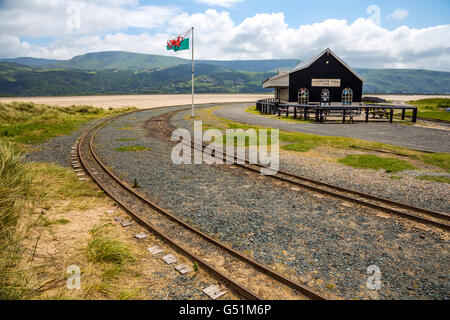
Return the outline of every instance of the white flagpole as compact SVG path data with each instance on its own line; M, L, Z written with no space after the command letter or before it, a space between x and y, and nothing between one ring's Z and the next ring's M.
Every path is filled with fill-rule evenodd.
M192 115L193 119L195 117L194 106L194 27L192 27Z

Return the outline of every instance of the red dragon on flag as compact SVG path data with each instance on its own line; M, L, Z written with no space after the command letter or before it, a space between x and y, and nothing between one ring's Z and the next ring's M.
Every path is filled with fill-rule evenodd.
M168 40L167 43L167 47L166 45L167 50L173 50L176 52L182 50L186 50L190 49L189 43L190 41L189 37L191 33L191 29L188 30L188 31L183 34L179 35L174 39Z

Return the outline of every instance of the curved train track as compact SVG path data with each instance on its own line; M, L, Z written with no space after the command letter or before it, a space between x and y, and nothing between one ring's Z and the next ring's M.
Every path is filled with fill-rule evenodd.
M279 170L275 175L271 175L272 178L295 185L302 188L346 201L361 205L377 210L392 214L423 224L436 227L448 231L450 230L450 215L425 209L379 197L342 187L326 183L288 172ZM175 128L170 124L170 118L176 113L181 110L166 113L153 119L156 129L160 130L166 137L170 139L172 133ZM258 174L263 166L256 164L250 164L247 159L239 159L246 164L241 164L237 163L238 157L233 155L235 165ZM187 141L192 149L202 150L207 146L203 145L195 145L193 141ZM226 153L222 153L222 160L229 156Z
M323 295L245 256L181 220L169 212L161 208L128 184L111 171L95 151L95 137L101 128L120 117L126 116L132 113L122 115L111 118L94 127L82 135L77 146L77 154L81 164L101 189L113 199L130 215L146 229L158 235L171 246L197 263L231 289L244 298L252 300L269 299L314 299L321 300L326 299ZM261 296L253 287L259 284L265 288L265 296ZM218 266L216 262L221 260L227 262ZM139 112L146 110L134 111Z

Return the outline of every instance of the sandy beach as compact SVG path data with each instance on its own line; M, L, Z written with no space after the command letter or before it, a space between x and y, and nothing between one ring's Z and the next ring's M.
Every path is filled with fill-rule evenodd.
M191 104L192 98L190 94L181 94L179 95L117 95L95 96L71 96L49 97L22 97L0 98L0 102L7 103L14 101L18 101L31 102L39 104L44 104L56 106L87 105L104 108L115 107L113 108L131 106L139 108L152 108L168 106L185 105ZM254 94L199 94L195 96L195 104L219 103L228 102L253 102L259 99L272 98L274 95Z
M32 102L39 104L45 104L55 106L88 105L105 108L114 107L112 108L131 106L139 108L149 108L182 105L189 105L191 102L191 95L187 94L181 94L177 95L116 95L94 96L69 96L47 97L16 97L0 98L0 102L5 103L16 101ZM259 99L272 98L272 94L267 95L263 94L199 94L195 96L195 104L217 103L230 102L254 102ZM450 96L442 95L366 95L369 96L376 96L397 103L404 101L409 101L427 98L447 98Z

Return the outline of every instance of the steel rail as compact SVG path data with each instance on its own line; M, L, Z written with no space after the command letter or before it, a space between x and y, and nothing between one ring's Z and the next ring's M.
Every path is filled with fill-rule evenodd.
M99 130L117 118L136 112L141 112L147 110L139 110L112 118L98 125L83 135L83 140L91 132L95 129L89 141L89 149L92 156L105 173L131 194L146 204L155 211L165 216L190 231L200 236L204 239L228 253L251 265L264 274L269 276L275 280L299 292L312 299L325 300L325 297L311 289L304 286L245 256L224 244L214 239L197 229L187 224L173 215L152 202L143 195L135 191L125 182L120 179L110 170L105 166L96 153L93 146L94 139ZM158 235L202 265L208 270L226 282L232 284L233 287L245 297L259 300L261 298L212 266L191 252L186 248L177 243L164 234L161 230L145 221L135 212L119 199L109 192L105 186L95 177L88 165L81 151L81 141L78 146L78 154L83 165L94 180L107 194L120 204L122 208L135 218L138 222Z
M279 170L276 175L268 176L291 184L316 192L334 197L357 204L366 206L373 209L397 215L420 223L434 226L449 231L450 229L450 224L447 223L450 219L449 215L425 209L379 197L353 190L319 181L291 173ZM246 159L242 159L236 156L230 156L223 152L222 159L228 156L234 157L235 165L247 170L260 173L260 168L268 168L258 164L250 164L257 167L257 169L247 166L251 163ZM166 135L171 135L173 128L170 124L167 118L180 111L172 111L159 117L158 125L160 129L166 133ZM379 202L383 204L419 213L419 215L412 214L382 205L373 203L352 197L354 196L364 198ZM431 217L443 220L442 222L430 219L421 215L427 215ZM190 142L191 148L199 150L193 141ZM337 193L323 188L331 189L342 193ZM291 179L295 179L309 183L307 184ZM245 163L245 165L238 163L238 160ZM205 145L202 145L202 152Z

